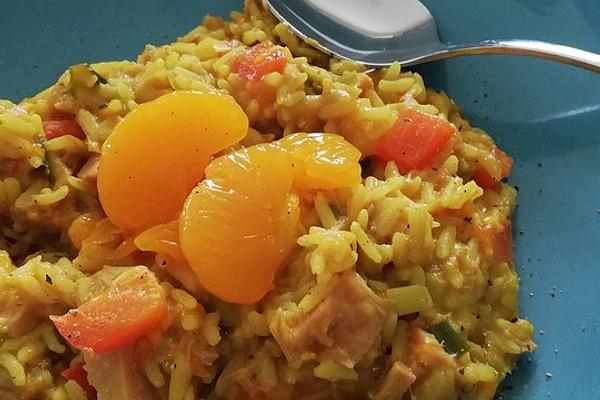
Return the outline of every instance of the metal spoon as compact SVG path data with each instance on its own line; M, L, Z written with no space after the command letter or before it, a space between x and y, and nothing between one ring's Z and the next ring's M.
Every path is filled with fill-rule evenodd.
M427 8L417 0L262 0L264 5L278 19L309 44L326 53L373 67L387 66L396 61L404 66L408 66L461 56L489 54L505 54L537 57L572 65L600 73L600 54L562 45L532 40L487 40L470 44L444 44L439 40L434 19Z

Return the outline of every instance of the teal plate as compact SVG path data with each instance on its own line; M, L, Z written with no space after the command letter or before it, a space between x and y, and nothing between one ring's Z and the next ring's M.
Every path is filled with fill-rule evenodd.
M515 261L521 277L521 312L536 325L538 349L534 354L522 357L515 373L507 379L499 393L498 399L540 400L545 399L600 399L600 346L598 342L600 270L600 75L540 60L495 56L457 59L419 67L428 85L447 92L457 101L474 124L488 131L516 161L510 182L519 188L519 204L514 222ZM31 95L52 84L60 73L70 64L136 57L146 43L166 43L197 25L205 13L225 15L232 9L241 7L241 1L227 0L214 1L182 0L175 2L148 0L109 0L102 2L75 0L0 0L3 13L0 28L0 97L15 100ZM600 52L600 7L597 0L464 0L460 1L426 0L426 4L435 16L442 40L455 43L485 38L526 38L552 41Z

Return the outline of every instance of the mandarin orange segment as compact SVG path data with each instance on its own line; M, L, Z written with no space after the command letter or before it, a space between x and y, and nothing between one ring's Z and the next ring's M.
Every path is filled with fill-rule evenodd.
M167 255L175 261L179 263L186 264L187 262L181 251L179 243L179 221L177 219L164 224L160 224L146 230L134 238L134 243L137 248L143 251L156 252L154 253Z
M211 155L239 141L247 132L248 120L240 106L231 97L214 93L174 92L141 105L126 116L116 127L105 143L98 170L98 186L100 201L109 219L120 228L140 232L151 227L177 218L185 199L191 190L202 178Z
M180 219L180 243L183 252L200 283L210 292L224 301L242 304L251 304L261 299L271 288L275 274L296 240L295 230L298 217L298 199L289 193L294 175L292 156L272 145L256 145L213 160L206 170L206 178L192 192L185 203Z
M294 185L300 189L318 189L327 190L358 185L361 181L361 168L359 162L361 155L359 150L339 135L326 133L295 133L278 140L276 145L286 150L293 156L297 170Z

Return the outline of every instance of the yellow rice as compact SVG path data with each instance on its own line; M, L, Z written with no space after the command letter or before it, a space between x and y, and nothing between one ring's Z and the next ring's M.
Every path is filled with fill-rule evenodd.
M369 73L361 66L327 57L301 42L254 1L249 0L243 13L233 12L229 21L208 16L201 25L168 46L147 46L136 62L126 61L101 63L90 66L108 82L74 94L69 89L70 74L67 70L51 88L17 105L0 100L0 263L0 399L84 400L86 394L75 381L67 381L59 374L80 356L58 335L48 317L62 314L90 298L90 275L115 265L129 267L143 263L156 275L169 299L169 324L159 345L149 350L139 343L147 355L136 367L144 374L157 399L174 400L208 399L359 398L387 399L382 393L385 371L394 362L404 363L410 350L409 332L415 312L432 322L442 316L468 340L469 350L455 359L455 368L434 368L399 394L404 399L491 399L504 376L511 371L519 354L534 349L532 325L517 314L518 281L512 261L495 263L486 256L486 247L468 232L473 221L436 212L441 209L456 210L472 207L472 214L493 224L511 217L516 204L516 190L505 183L485 191L469 178L478 164L495 173L501 168L489 155L495 142L483 131L471 126L448 96L425 88L422 76L394 66ZM401 174L392 162L375 171L358 186L347 190L317 192L312 209L302 215L305 232L290 260L282 268L271 293L259 303L248 306L229 305L205 293L188 269L170 268L171 258L160 254L152 259L127 250L122 232L107 222L77 251L66 234L73 220L83 215L103 216L95 185L75 175L69 159L76 158L82 163L97 156L115 125L138 105L175 90L220 91L232 95L249 116L251 128L239 147L265 142L292 132L334 132L342 135L366 154L373 154L374 142L394 124L397 113L409 107L445 118L458 128L460 143L437 169ZM329 360L310 359L300 365L289 363L279 344L274 320L298 318L319 305L346 271L355 271L373 293L392 304L376 342L353 369ZM282 73L274 72L262 78L276 93L274 100L255 99L246 82L231 70L231 60L246 47L268 40L286 47L288 62ZM68 136L45 141L41 120L56 113L73 114L86 134L85 141Z

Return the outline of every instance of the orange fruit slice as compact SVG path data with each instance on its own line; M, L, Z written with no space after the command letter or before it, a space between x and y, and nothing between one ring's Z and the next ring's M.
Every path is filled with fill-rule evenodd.
M193 271L206 290L225 301L242 304L250 304L259 300L270 290L275 275L280 265L294 245L296 239L295 230L298 219L298 198L289 194L294 174L292 157L277 147L268 144L249 147L216 159L206 168L206 177L191 193L185 203L180 219L180 246Z
M351 187L357 185L361 182L361 168L359 162L361 155L360 151L340 135L327 133L295 133L278 140L276 145L290 153L294 159L296 174L294 185L300 189L328 190L345 187Z
M155 252L155 253L168 255L170 257L175 261L179 263L186 264L187 262L181 251L179 243L179 221L177 219L167 223L154 226L144 231L134 238L134 243L137 248L143 251Z
M202 178L211 155L228 147L240 140L247 132L248 120L242 109L231 97L214 93L174 92L140 106L128 114L116 127L114 131L105 142L98 169L98 187L100 200L106 214L113 223L123 229L140 232L155 225L164 223L177 218L183 204L190 191Z

